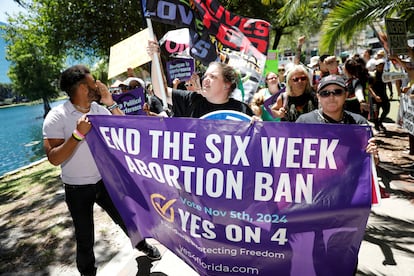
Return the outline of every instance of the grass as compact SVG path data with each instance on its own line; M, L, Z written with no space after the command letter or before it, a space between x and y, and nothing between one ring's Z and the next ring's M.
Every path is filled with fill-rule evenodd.
M76 266L75 262L76 248L73 225L68 209L64 200L64 193L60 176L60 168L52 165L47 161L43 161L29 168L24 169L10 175L6 175L0 178L0 275L50 275L50 266L58 269L55 275L59 275L59 271L73 271L76 275ZM99 260L104 263L108 261L116 254L119 247L116 243L118 237L123 237L123 233L100 208L96 207L95 216L96 237L101 243L101 250L106 254Z
M49 188L60 182L59 176L60 168L52 166L49 162L42 162L37 166L23 170L15 174L9 175L4 176L0 181L0 197L5 197L10 196L16 198L23 196L29 192L30 192L34 185L42 187L45 189Z
M43 103L43 100L39 99L39 100L32 101L21 103L16 103L10 104L0 105L0 109L2 108L6 108L18 106L32 105L39 104ZM49 101L53 102L61 100L66 99L69 97L66 95L62 95Z
M20 171L14 174L5 176L0 179L0 234L1 242L0 259L5 260L0 263L0 274L17 272L38 273L45 273L45 271L38 271L46 268L55 262L68 262L72 259L60 260L57 250L61 249L67 238L71 233L65 233L64 229L70 229L71 223L64 202L63 194L59 192L62 184L59 176L61 168L52 166L49 162L45 161L35 166ZM73 254L74 248L73 243L65 255ZM62 214L67 219L62 220Z

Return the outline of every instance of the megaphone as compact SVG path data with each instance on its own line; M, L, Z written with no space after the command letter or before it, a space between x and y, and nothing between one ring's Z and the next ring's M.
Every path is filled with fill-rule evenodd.
M391 82L397 80L403 79L408 77L408 74L404 72L384 72L382 75L382 81L385 83Z

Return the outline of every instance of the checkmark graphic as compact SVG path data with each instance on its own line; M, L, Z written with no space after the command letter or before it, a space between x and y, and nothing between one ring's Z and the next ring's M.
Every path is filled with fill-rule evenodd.
M176 201L176 199L172 199L167 201L165 197L159 194L152 194L151 197L151 202L154 208L161 217L170 222L174 222L174 210L172 206Z

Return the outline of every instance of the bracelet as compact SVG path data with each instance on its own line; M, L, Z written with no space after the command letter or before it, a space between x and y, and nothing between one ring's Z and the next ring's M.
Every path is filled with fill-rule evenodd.
M86 136L81 133L75 128L74 132L76 136L82 139L86 138L84 137Z
M119 107L117 103L116 102L112 104L113 105L107 106L107 108L110 112L111 111Z
M74 133L73 131L72 136L75 140L79 142L83 140L83 138L79 137L75 134L75 131Z

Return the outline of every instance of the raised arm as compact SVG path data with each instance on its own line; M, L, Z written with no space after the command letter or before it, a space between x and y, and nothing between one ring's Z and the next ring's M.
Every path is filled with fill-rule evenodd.
M159 46L157 42L155 41L150 40L148 41L147 52L148 54L151 58L153 62L152 61L151 68L151 77L153 90L155 95L161 99L163 98L163 94L160 87L161 87L159 82L158 71L154 63L154 55L158 55L159 58ZM165 75L162 73L162 78L164 81L165 92L168 104L172 104L172 99L171 97L172 93L172 89L171 87L167 87L165 79ZM161 72L162 72L162 68L161 67ZM161 60L160 57L159 60Z
M300 64L300 60L302 52L302 47L305 42L306 37L304 36L302 36L298 38L298 41L296 50L294 60L294 64L296 64L296 65Z

